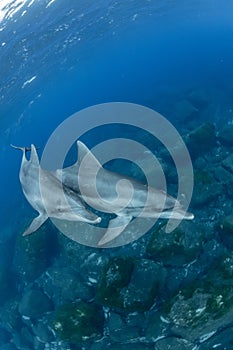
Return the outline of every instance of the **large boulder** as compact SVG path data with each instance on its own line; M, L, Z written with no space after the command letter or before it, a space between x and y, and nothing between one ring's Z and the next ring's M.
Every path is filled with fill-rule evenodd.
M139 336L140 338L141 324L140 327L136 327L135 325L127 324L123 318L118 314L114 313L110 313L107 326L109 330L109 336L112 341L117 343L121 343L138 339Z
M94 288L87 284L83 279L78 272L71 267L60 267L52 266L47 270L46 274L42 276L39 280L41 287L49 297L53 300L56 305L67 302L71 302L77 299L88 301L94 297Z
M194 107L195 106L198 110L202 110L208 107L210 100L209 92L206 91L202 89L194 89L196 90L192 90L188 95L188 101L190 101Z
M173 108L173 111L175 119L180 122L184 122L193 118L197 115L198 111L198 107L197 109L191 102L186 99L183 99L177 102L176 103Z
M81 301L79 302L69 303L61 305L56 311L53 322L53 328L56 333L60 339L73 344L78 344L84 341L95 340L101 337L103 331L104 319L104 315L103 311L100 307L95 304L89 304Z
M53 305L51 300L42 292L38 290L28 290L23 296L20 302L19 303L19 311L22 316L25 316L30 318L34 318L36 319L40 317L45 313L50 311L53 309Z
M160 293L164 283L166 272L159 264L147 259L132 259L114 258L109 260L109 261L103 270L102 275L98 284L96 297L99 302L110 307L131 312L148 310L153 304L156 298Z
M208 339L208 335L213 334L220 329L226 329L231 326L233 314L233 297L232 274L232 254L223 256L217 261L215 262L215 266L210 270L207 275L181 290L171 299L164 305L163 316L170 324L170 328L173 334L191 342L203 342L204 339Z
M232 174L233 174L233 154L231 154L226 158L224 159L222 163L223 167L227 170Z
M204 206L202 205L207 205L218 198L222 193L223 189L221 183L217 182L214 178L208 171L202 170L198 170L194 172L194 189L191 204L194 207L201 208Z
M42 343L49 343L53 341L54 341L54 335L47 322L43 318L43 321L41 321L41 320L35 323L32 328L33 330L33 332L37 339Z
M203 124L191 132L188 135L186 140L189 151L193 159L197 158L199 156L204 155L208 152L211 151L216 144L216 133L214 124L213 124L209 122Z
M218 136L218 138L221 143L226 146L233 146L233 124L230 124L225 126L219 131Z
M196 259L202 250L204 235L203 228L197 225L192 222L183 222L178 227L170 233L166 233L164 226L160 227L153 233L149 242L147 246L147 252L152 259L156 261L161 262L166 266L175 266L180 267Z
M233 175L222 166L220 165L218 166L217 166L213 169L213 173L216 180L222 183L223 183L227 184L230 180L232 176Z

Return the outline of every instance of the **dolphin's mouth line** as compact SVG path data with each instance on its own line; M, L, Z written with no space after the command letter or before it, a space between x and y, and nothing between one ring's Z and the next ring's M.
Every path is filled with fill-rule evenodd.
M167 208L163 208L162 210L163 212L167 212L173 210L179 209L183 210L181 206L171 207L173 206Z

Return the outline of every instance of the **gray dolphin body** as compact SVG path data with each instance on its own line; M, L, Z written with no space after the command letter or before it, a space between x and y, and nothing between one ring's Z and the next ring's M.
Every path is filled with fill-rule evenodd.
M92 153L82 142L77 141L78 151L78 160L73 166L62 169L58 169L55 174L62 182L66 186L82 196L83 200L96 209L100 211L116 214L116 218L110 220L107 230L97 245L101 246L109 242L118 237L131 221L134 218L138 216L146 218L177 219L183 219L192 220L194 215L184 210L178 200L170 196L165 192L148 186L131 178L125 176L105 169L102 166Z
M66 188L52 173L42 169L40 166L38 157L35 146L31 144L31 155L28 161L26 157L26 153L29 149L22 147L14 147L22 150L23 152L19 177L25 197L31 205L39 214L32 222L23 234L24 236L32 233L36 231L49 217L54 218L71 221L80 221L95 224L100 222L102 219L86 209L85 205L79 195L70 188Z

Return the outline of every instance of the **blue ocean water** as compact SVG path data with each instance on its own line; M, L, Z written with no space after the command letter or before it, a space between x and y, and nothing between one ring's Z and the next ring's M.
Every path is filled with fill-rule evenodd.
M175 4L169 1L154 3L154 1L104 2L96 3L79 1L59 2L1 1L1 44L0 48L1 70L0 108L1 114L1 163L7 171L1 174L1 182L3 186L3 222L6 214L4 208L13 207L7 184L11 183L11 190L18 193L19 187L15 176L19 165L19 157L8 147L10 143L26 145L32 143L43 145L54 128L68 116L84 107L99 103L115 101L134 102L158 109L160 96L164 91L177 91L199 85L230 89L232 74L231 64L232 60L232 44L231 1L221 4L217 1L206 2L193 1L186 5L182 0Z
M32 210L23 195L18 177L21 159L20 153L11 148L10 144L29 147L32 142L42 149L53 130L64 120L72 114L82 109L96 104L115 101L137 103L154 109L162 113L181 130L186 128L185 121L177 122L173 109L174 101L182 99L186 92L203 89L208 96L213 113L206 118L220 127L232 117L231 105L233 94L233 38L233 2L228 0L183 1L157 0L134 0L124 1L100 0L95 2L87 0L30 0L0 0L0 162L1 166L0 183L1 188L0 235L1 263L7 270L14 255L14 244L16 237L23 232L24 218L30 217Z

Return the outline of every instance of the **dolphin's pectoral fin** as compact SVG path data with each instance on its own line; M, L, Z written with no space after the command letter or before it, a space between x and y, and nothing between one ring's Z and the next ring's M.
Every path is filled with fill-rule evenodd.
M118 216L115 218L109 221L109 225L106 232L103 237L102 237L98 243L98 246L101 246L105 244L110 242L119 236L124 230L130 222L131 221L133 217L128 215L126 216Z
M23 236L29 235L30 234L34 232L40 227L41 227L43 223L47 220L48 217L47 214L43 213L44 214L41 214L33 220L29 227L27 228L23 234Z

